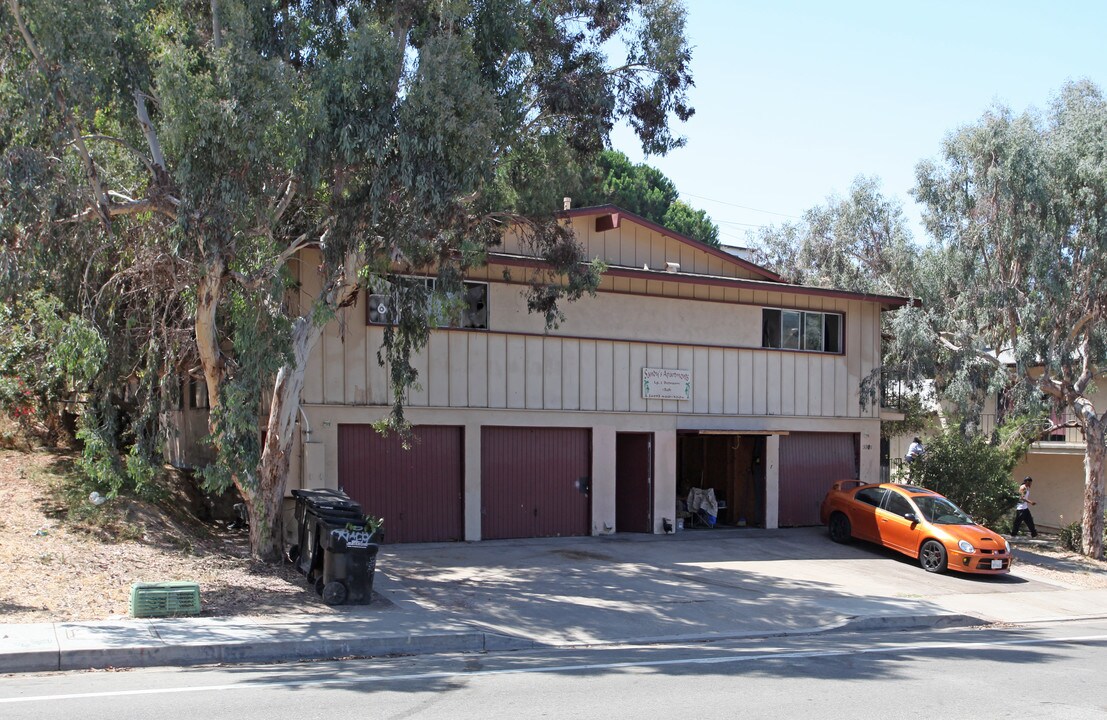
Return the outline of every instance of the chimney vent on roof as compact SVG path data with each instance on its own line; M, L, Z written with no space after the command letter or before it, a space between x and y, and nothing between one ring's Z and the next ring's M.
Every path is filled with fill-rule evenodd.
M563 210L567 211L571 209L571 197L563 197Z
M680 271L680 263L674 262L666 262L666 271L670 273L676 273Z

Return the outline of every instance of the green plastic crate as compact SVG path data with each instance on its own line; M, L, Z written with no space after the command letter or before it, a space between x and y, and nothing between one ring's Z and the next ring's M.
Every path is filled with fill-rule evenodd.
M200 595L198 582L178 581L174 582L146 583L132 583L129 608L130 614L134 618L163 617L186 615L196 615L200 613Z

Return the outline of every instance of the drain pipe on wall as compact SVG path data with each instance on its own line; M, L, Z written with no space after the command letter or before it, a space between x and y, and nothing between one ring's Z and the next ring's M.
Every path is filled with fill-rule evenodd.
M302 489L304 487L305 461L305 445L311 441L311 430L309 422L302 405L299 410L302 419L301 432L301 444L300 473L299 484Z

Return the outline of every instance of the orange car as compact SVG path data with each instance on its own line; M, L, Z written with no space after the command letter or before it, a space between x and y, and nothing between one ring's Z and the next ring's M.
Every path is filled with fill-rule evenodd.
M1010 544L1000 535L975 523L968 515L945 497L924 488L889 483L862 485L856 479L835 482L821 504L821 521L828 526L830 538L836 542L845 543L855 538L876 543L918 559L922 568L929 572L939 573L949 569L972 573L1001 574L1009 572L1012 559Z

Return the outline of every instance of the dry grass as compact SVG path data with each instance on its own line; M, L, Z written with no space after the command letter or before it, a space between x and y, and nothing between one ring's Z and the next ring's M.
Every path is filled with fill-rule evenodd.
M0 622L19 623L108 619L127 616L131 583L182 580L199 582L204 616L265 615L283 611L301 613L330 612L290 565L268 566L250 561L245 531L229 530L224 523L202 523L183 509L189 505L182 497L172 496L157 504L119 498L95 507L85 497L65 491L64 477L72 469L69 457L45 451L22 451L0 449Z

